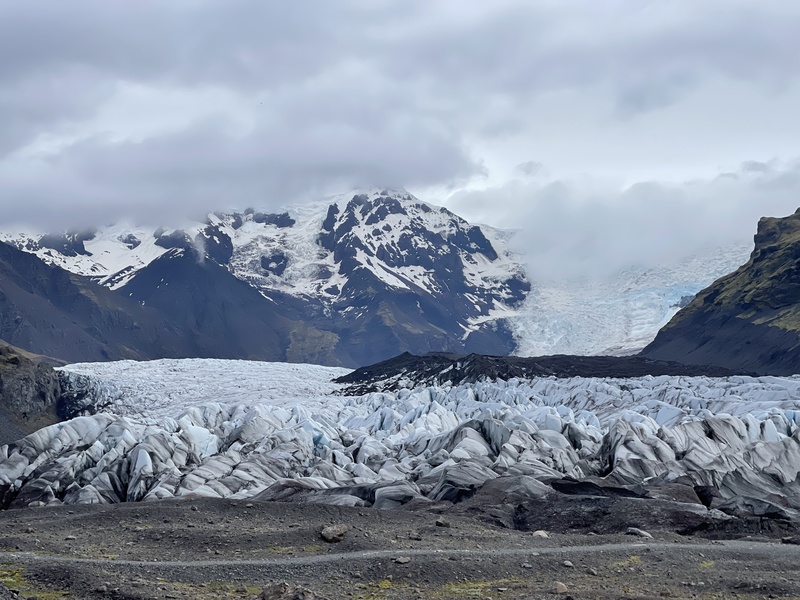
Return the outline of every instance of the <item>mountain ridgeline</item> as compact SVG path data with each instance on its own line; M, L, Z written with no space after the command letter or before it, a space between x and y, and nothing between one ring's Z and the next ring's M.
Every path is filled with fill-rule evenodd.
M212 214L203 222L190 222L172 229L120 224L80 232L56 233L4 233L0 235L0 336L10 343L66 361L206 357L301 362L353 367L374 363L405 351L421 354L433 351L507 355L515 349L515 340L503 317L522 303L531 288L522 268L505 249L505 233L474 226L445 209L429 205L404 192L370 190L277 214L252 210Z
M743 370L766 374L783 375L800 373L800 210L785 218L762 218L758 225L754 249L747 263L734 272L721 278L702 291L661 330L653 342L646 347L642 354L653 359L673 360L694 364L712 364L735 370Z
M217 213L171 228L122 223L76 232L42 233L0 231L0 339L31 351L69 362L192 357L244 359L356 367L377 363L405 353L506 356L520 350L547 346L555 339L591 335L594 328L564 329L562 310L580 310L576 303L547 312L546 290L532 291L521 264L508 249L509 233L471 224L444 208L425 203L405 192L374 189L274 213L252 209ZM800 211L785 218L762 218L748 263L697 293L640 354L647 359L723 368L728 372L784 375L800 372ZM742 249L703 262L664 273L654 280L660 307L668 299L692 298L703 273L716 275L740 262ZM653 300L618 297L632 347L653 337L636 322L637 309ZM658 309L648 318L656 324L661 312L678 310L670 306ZM614 327L601 319L596 336Z

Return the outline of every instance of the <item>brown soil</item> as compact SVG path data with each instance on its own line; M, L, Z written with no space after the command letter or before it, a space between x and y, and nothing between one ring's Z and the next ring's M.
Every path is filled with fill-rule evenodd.
M654 540L625 535L552 534L546 539L527 532L499 528L447 511L412 512L351 509L313 505L252 503L223 500L196 499L153 503L28 509L0 512L0 581L26 598L107 598L130 599L173 598L258 598L263 587L283 581L308 588L330 599L488 598L499 599L573 598L578 599L657 598L800 598L800 546L782 544L780 540L754 537L732 541L711 541L651 530ZM334 523L351 527L342 542L329 544L320 537L321 528ZM555 595L555 581L564 582L568 592Z

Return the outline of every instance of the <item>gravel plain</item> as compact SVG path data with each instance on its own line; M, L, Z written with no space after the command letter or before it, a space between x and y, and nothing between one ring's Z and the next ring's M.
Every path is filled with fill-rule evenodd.
M785 543L773 533L749 535L736 540L711 540L651 529L652 539L622 534L609 535L540 533L510 530L459 514L445 503L422 511L385 511L302 504L245 502L205 499L148 503L8 510L0 513L0 582L24 598L213 599L299 598L360 599L474 598L511 599L560 598L586 599L651 598L800 598L800 546ZM319 532L331 524L347 525L348 531L339 543L325 543ZM264 594L263 590L288 581L287 593ZM314 593L290 591L295 586Z

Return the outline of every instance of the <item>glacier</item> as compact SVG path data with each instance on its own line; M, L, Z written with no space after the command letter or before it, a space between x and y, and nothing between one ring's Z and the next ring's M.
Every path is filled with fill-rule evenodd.
M747 261L753 246L751 241L742 241L723 247L715 247L656 266L631 266L606 276L556 280L539 280L533 272L528 274L533 284L531 292L514 317L508 321L517 342L516 356L544 356L556 354L583 355L629 355L637 353L653 340L660 329L696 294L719 278L732 272Z
M74 397L75 418L40 430L0 449L0 498L6 507L83 503L112 503L192 497L274 500L395 508L411 503L461 502L492 482L523 481L531 493L548 495L567 481L626 488L645 495L666 485L681 485L692 493L703 489L708 501L692 509L720 514L755 514L794 518L800 509L800 377L745 377L539 378L411 388L348 397L331 379L345 370L317 366L199 359L77 364L61 368L61 376Z

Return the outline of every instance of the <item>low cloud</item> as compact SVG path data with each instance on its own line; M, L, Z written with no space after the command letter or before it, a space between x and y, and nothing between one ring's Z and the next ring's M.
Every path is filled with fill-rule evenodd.
M520 164L515 167L515 172L524 177L532 177L543 176L547 174L547 172L542 163L537 161L527 161Z
M690 181L678 184L643 182L623 187L614 183L590 178L556 181L541 184L518 180L497 188L459 192L449 198L448 206L482 221L519 230L514 247L525 255L532 279L543 280L602 278L631 265L652 266L668 263L715 248L751 243L761 216L783 216L794 212L800 204L800 162L785 164L750 161L734 171L723 173L712 179Z
M594 188L571 180L561 188L534 184L550 176L535 162L518 163L532 157L542 160L553 174L646 170L665 165L681 170L700 161L736 163L746 157L797 154L798 125L795 116L800 90L800 4L787 0L758 4L726 0L655 2L578 0L577 6L556 1L500 0L484 3L365 0L301 0L288 4L239 0L105 3L87 0L64 2L0 0L0 221L19 219L67 225L77 218L106 219L123 212L152 212L157 217L248 205L275 206L358 185L453 189L509 175L523 180L495 193L513 204L519 187L538 201L565 203L540 215L566 219ZM622 194L612 186L593 190L610 206L614 197L638 211L639 194L673 194L669 189L632 188Z

